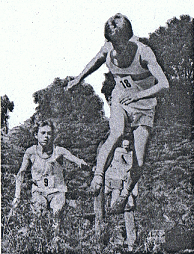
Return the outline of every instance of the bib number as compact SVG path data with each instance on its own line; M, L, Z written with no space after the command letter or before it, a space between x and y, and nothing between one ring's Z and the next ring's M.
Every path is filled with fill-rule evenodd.
M49 188L53 188L55 184L54 185L55 180L54 182L54 176L47 176L49 177L45 177L43 180L43 184L44 186Z
M120 80L120 82L123 86L124 88L131 87L131 85L128 80L129 79L123 79L125 80Z
M48 187L48 178L44 178L44 186L47 187Z

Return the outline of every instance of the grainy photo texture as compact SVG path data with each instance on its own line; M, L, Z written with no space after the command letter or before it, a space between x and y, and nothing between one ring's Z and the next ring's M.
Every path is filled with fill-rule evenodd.
M6 94L1 96L1 251L6 254L87 253L95 254L108 253L194 253L194 202L193 198L194 172L192 159L194 133L193 60L193 18L188 15L182 15L178 18L174 17L168 20L165 27L161 27L149 34L149 38L136 36L132 20L118 11L104 21L104 43L96 53L75 76L69 75L63 78L55 77L52 83L33 93L33 100L36 105L35 112L22 124L9 129L9 113L15 110L14 101ZM103 99L95 92L93 84L84 80L105 65L107 69L100 89L110 110L110 116L105 115Z

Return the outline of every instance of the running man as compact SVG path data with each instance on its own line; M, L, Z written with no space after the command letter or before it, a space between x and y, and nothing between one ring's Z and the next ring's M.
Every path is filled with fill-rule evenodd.
M107 194L111 193L111 206L113 205L120 195L120 194L127 185L128 182L131 177L130 171L132 167L133 163L133 151L130 150L130 144L129 140L125 139L122 142L122 146L115 149L114 155L111 163L105 174L105 194ZM128 199L131 207L133 207L134 206L132 196L137 196L138 192L138 191L137 183Z
M123 190L124 192L128 182L131 177L130 171L132 167L133 163L133 151L130 150L130 144L129 140L125 139L122 142L122 147L117 147L115 150L112 162L111 163L105 174L105 194L111 194L111 206L113 206L115 202L119 197ZM137 183L129 196L123 209L124 211L124 224L126 231L126 241L128 246L128 250L131 251L136 240L136 231L134 215L135 203L135 199L138 194L138 185ZM122 227L123 217L119 223L121 226L117 228L118 232L117 233L117 238L116 240L120 246L124 244L123 232Z
M58 216L60 211L65 204L66 200L65 194L67 191L67 187L64 179L63 172L64 169L59 161L59 158L62 157L70 161L76 163L80 167L88 164L82 159L80 159L71 154L68 150L62 147L56 146L53 143L54 131L54 127L52 121L41 121L36 124L35 130L35 137L39 143L36 145L34 145L27 149L24 155L22 164L18 173L16 177L16 184L15 197L12 203L13 207L16 208L20 200L21 186L23 182L25 173L29 165L31 165L31 172L33 184L32 187L32 206L33 212L40 216L42 212L48 209L48 208L52 209L54 216L56 220L56 225L58 222Z
M154 117L157 101L155 97L157 93L163 89L169 88L168 80L160 67L152 50L147 46L141 43L137 37L133 35L133 31L130 21L124 16L118 13L106 21L104 33L106 39L105 43L95 57L91 60L80 74L73 80L68 83L67 90L77 84L89 75L98 69L105 62L109 70L113 74L116 84L112 92L109 126L110 124L110 135L100 149L97 159L96 171L92 182L91 187L95 195L99 194L102 185L104 173L108 167L107 163L109 157L114 151L116 144L125 131L125 125L126 121L130 121L134 137L134 147L138 165L138 170L136 170L136 175L129 184L126 190L115 203L115 210L119 209L122 204L129 195L142 173L142 169L144 158L145 150L149 134L149 128L153 126Z

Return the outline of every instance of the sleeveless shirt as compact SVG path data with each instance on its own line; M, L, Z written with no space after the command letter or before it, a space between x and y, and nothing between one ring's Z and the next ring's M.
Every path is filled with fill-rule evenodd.
M136 93L143 90L148 89L154 85L156 80L152 75L147 68L143 68L141 61L143 51L147 46L140 42L139 42L137 37L133 36L130 40L136 43L137 47L137 50L133 60L129 67L125 68L121 68L115 65L112 61L110 55L113 49L111 42L107 42L108 53L106 60L106 64L110 71L113 75L116 82L115 88L113 89L112 96L112 104L117 105L121 100L127 96L131 96ZM133 102L128 105L133 108L142 109L153 109L157 103L156 98L152 96L151 98L147 98L138 100L137 102ZM123 77L120 75L127 75Z
M132 151L128 152L124 148L120 147L117 147L115 150L113 159L112 160L111 164L107 170L105 176L105 178L111 178L115 180L117 179L121 179L124 180L126 176L128 171L131 169L133 161L133 153ZM124 161L125 159L126 161L126 162Z
M64 170L63 168L57 160L61 155L59 151L60 148L58 146L54 146L53 148L53 152L50 157L46 158L46 159L39 156L37 152L37 146L35 145L30 148L30 154L28 155L32 164L31 169L32 179L33 181L32 192L37 191L47 194L58 192L67 192L67 187L65 183L64 178L63 172Z

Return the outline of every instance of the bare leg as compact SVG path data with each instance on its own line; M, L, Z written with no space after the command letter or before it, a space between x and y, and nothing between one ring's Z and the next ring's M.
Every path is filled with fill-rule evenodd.
M50 206L53 210L53 213L56 217L57 215L65 204L66 203L66 199L65 194L64 192L58 192L60 193L56 193L52 194L50 205Z
M37 216L41 216L42 212L46 210L47 210L47 201L45 197L40 193L36 191L32 193L32 197L31 202L32 202L31 206L33 213L37 215Z
M138 128L133 131L134 137L134 145L137 162L138 165L133 167L131 173L131 178L129 178L128 186L127 187L125 193L124 192L121 194L125 195L126 194L127 196L127 188L130 193L134 188L136 184L141 176L143 172L143 168L144 158L147 141L149 136L149 132L146 126L139 126Z
M33 215L32 220L29 225L30 228L34 228L37 222L37 216L39 221L41 218L41 216L44 216L44 212L47 211L47 200L40 192L36 191L34 192L32 192L31 205L31 209L34 215L36 215L36 217L34 217Z
M110 127L110 134L108 138L99 150L97 157L97 162L95 174L91 184L91 189L96 197L95 198L94 208L95 214L95 230L96 236L98 240L97 240L100 244L103 240L103 236L102 234L103 232L101 228L103 215L104 214L103 197L102 198L103 192L101 188L103 184L103 176L110 163L110 159L114 151L116 145L118 141L124 132L125 126L125 113L121 106L117 106L119 107L112 106L111 109L111 115L109 123Z
M149 132L146 126L140 126L135 130L133 131L134 137L134 144L137 160L139 166L140 168L143 164L144 157L145 151L146 146L149 134Z
M144 162L144 158L146 146L149 134L149 132L146 126L140 126L135 130L133 131L134 137L134 146L137 160L138 166L139 167L134 167L134 168L136 171L131 172L131 176L132 180L131 187L129 185L129 191L131 191L134 187L136 183L137 183L143 172L142 167Z
M125 113L122 107L120 106L113 106L115 107L111 107L111 114L109 123L110 127L110 134L107 140L106 141L99 150L99 153L97 157L97 167L96 172L100 172L101 173L105 171L108 167L107 162L109 158L110 154L112 154L114 151L116 143L119 141L120 137L124 134L125 124Z
M111 115L109 123L110 127L110 134L107 140L106 141L99 150L99 152L97 158L97 164L96 168L95 175L91 183L91 189L93 192L96 197L99 193L102 186L103 178L104 173L108 167L110 163L110 158L113 154L116 147L116 145L119 140L124 133L125 127L125 116L126 116L125 112L122 107L118 105L118 106L111 107Z
M143 171L142 170L143 163L145 151L146 146L149 134L148 130L146 126L140 126L133 132L134 136L134 144L136 156L137 157L138 167L136 167L132 168L136 170L133 172L131 172L131 179L129 176L127 185L125 189L123 189L120 196L113 206L112 211L111 209L110 213L118 213L116 214L123 213L124 211L124 209L128 198L133 189L141 176Z
M133 246L136 240L136 232L134 216L134 212L132 211L128 212L126 212L124 213L125 225L127 237L128 250L131 251L133 250Z
M138 183L136 183L136 184L132 191L133 196L137 197L138 195Z
M50 208L52 208L54 217L54 221L53 225L54 235L56 237L58 237L59 233L60 217L60 213L63 206L65 205L66 201L65 193L63 192L58 192L60 193L55 193L51 194L49 198L50 198ZM54 239L56 240L58 238Z
M114 189L112 192L111 205L111 207L118 198L120 194L120 190L118 189Z

